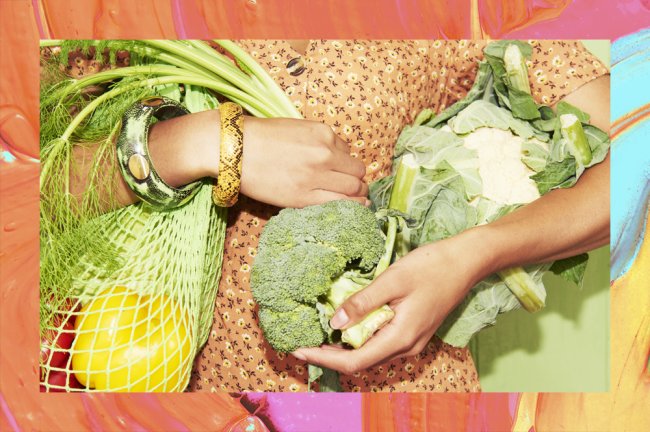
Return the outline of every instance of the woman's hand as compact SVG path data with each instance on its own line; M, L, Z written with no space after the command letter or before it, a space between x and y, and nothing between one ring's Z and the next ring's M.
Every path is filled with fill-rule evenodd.
M350 156L348 145L332 131L330 127L322 123L305 120L289 119L260 119L247 116L244 121L244 147L241 186L241 193L262 202L282 207L302 207L338 199L353 199L363 204L367 203L368 186L363 180L365 173L365 166L361 161Z
M263 119L247 116L244 120L244 140L241 185L241 193L259 201L281 207L302 207L337 199L352 199L367 205L368 185L363 181L365 166L361 161L350 156L348 145L332 131L330 127L322 123L297 119ZM175 188L205 177L216 177L219 163L220 123L218 110L211 110L158 122L151 128L149 139L149 152L156 170L163 180ZM116 180L118 201L123 205L130 204L138 200L118 174ZM74 183L83 192L86 180L81 176ZM78 159L85 160L82 154Z
M489 262L477 251L475 239L476 230L469 230L457 236L418 248L392 265L366 288L353 295L340 307L330 323L333 328L344 329L358 322L368 313L385 304L389 305L395 313L394 318L358 349L352 350L331 346L319 348L301 348L292 354L296 357L309 363L337 370L345 374L351 374L399 357L416 355L424 349L443 320L465 296L471 287L489 273Z

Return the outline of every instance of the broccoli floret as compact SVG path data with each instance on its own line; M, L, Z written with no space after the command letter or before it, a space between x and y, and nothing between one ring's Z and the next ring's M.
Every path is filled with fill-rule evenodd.
M384 250L384 241L378 228L377 220L372 212L358 203L346 199L300 209L283 209L268 222L260 239L259 251L267 249L274 250L289 249L303 243L319 243L337 250L348 263L358 260L360 268L370 270L381 256Z
M341 274L345 269L346 263L342 256L333 248L317 243L301 243L290 249L282 250L278 254L264 252L263 256L257 258L251 276L251 283L256 301L261 305L275 310L287 311L284 300L287 296L295 302L316 304L318 297L327 293L333 277Z
M335 332L329 326L329 320L335 311L350 295L368 285L390 262L397 223L392 219L387 225L388 236L382 232L378 219L387 220L385 216L377 216L369 209L353 201L341 200L301 209L285 209L269 220L261 236L258 250L251 276L252 293L259 306L260 324L268 341L277 351L286 352L302 347L320 346L324 341L331 342ZM387 307L378 314L374 313L361 323L343 332L344 340L354 347L359 347L382 325L393 317L392 311Z
M324 342L325 334L321 326L319 315L316 309L311 306L299 304L294 310L287 312L280 312L265 308L260 308L259 315L259 319L260 325L268 342L272 345L274 349L280 352L291 352L301 347L307 347L318 346Z

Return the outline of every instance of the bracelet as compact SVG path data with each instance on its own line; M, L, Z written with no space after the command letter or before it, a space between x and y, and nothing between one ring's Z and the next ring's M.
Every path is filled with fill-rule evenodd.
M125 112L122 121L122 125L116 148L119 168L124 179L131 190L143 201L157 209L170 209L181 206L190 200L199 189L202 181L197 181L179 188L175 188L165 183L156 172L150 158L147 141L152 118L164 120L184 115L190 113L180 103L167 98L155 96L140 100Z
M220 134L221 139L220 148L220 152L219 169L213 189L213 201L217 206L228 207L234 205L237 201L240 189L242 164L243 146L243 123L242 110L241 106L231 102L227 102L219 105L221 129Z

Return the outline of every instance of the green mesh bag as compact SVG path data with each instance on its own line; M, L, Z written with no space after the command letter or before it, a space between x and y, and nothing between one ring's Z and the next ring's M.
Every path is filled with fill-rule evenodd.
M91 241L96 247L85 248L75 261L67 262L67 270L71 276L62 302L61 291L52 292L54 306L47 315L50 319L42 323L41 364L41 390L46 391L125 391L132 392L155 391L167 392L184 391L189 381L193 360L206 339L210 330L221 267L227 210L212 203L210 182L206 181L194 198L182 207L166 211L156 211L142 202L92 218L49 239L64 245L70 236L70 246ZM157 94L183 101L190 111L195 112L217 107L219 103L211 94L189 87L181 94L178 86L161 86L151 89ZM45 197L43 207L49 206Z
M117 247L124 265L107 274L104 268L94 265L90 256L83 256L73 280L71 300L55 312L60 318L45 330L59 338L52 338L43 370L42 385L47 390L73 390L77 387L108 391L183 391L188 383L194 357L205 342L210 331L221 265L227 211L212 204L210 184L205 184L191 203L173 211L157 212L139 203L101 217L94 223L97 236ZM56 381L57 375L73 375L78 382ZM60 342L73 330L74 338L71 344Z

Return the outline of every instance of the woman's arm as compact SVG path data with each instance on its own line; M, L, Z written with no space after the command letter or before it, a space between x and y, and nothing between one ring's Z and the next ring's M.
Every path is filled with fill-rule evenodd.
M607 243L609 238L609 159L589 169L572 188L554 191L493 223L471 229L451 238L420 247L391 266L371 284L348 299L339 309L330 322L333 328L347 328L381 305L390 304L396 316L363 346L356 350L347 350L335 347L298 349L293 355L302 360L350 374L398 357L418 354L422 351L444 319L475 284L487 276L505 268L536 262L550 261L584 252ZM609 132L609 77L602 77L585 85L564 99L591 114L592 123Z
M610 205L609 173L610 163L609 155L603 162L587 170L574 187L552 191L541 198L502 218L481 228L486 243L495 247L494 253L486 263L486 274L509 267L539 262L551 261L572 256L591 250L609 243ZM590 82L567 96L564 100L591 114L591 123L609 133L609 76L607 75Z
M365 204L368 188L364 181L365 167L361 161L350 156L347 144L334 134L331 128L321 123L304 120L288 119L262 119L245 116L241 193L262 202L282 207L301 207L336 199L353 199ZM209 110L156 123L151 129L148 143L150 156L156 170L163 180L172 186L177 187L205 177L216 177L219 159L220 133L219 110ZM75 146L75 162L79 167L72 179L71 192L80 199L88 184L87 178L94 155L94 148ZM115 177L112 183L113 191L101 191L105 195L113 194L119 207L138 201L116 170Z

